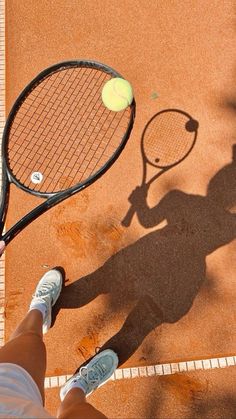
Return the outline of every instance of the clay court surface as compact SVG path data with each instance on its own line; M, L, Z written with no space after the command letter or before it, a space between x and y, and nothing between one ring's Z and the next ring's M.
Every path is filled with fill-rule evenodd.
M117 162L102 178L84 191L54 208L27 227L9 246L6 253L6 290L5 313L7 339L27 310L30 299L39 278L51 267L62 266L66 274L65 288L57 307L55 324L45 338L48 352L47 377L70 374L95 353L95 347L111 347L117 351L123 368L236 355L235 320L235 283L236 279L235 240L236 168L232 160L236 124L235 120L236 104L235 79L236 66L235 49L236 34L235 19L235 3L231 1L198 0L176 1L88 1L37 1L10 0L6 7L6 53L7 77L6 102L8 111L23 87L44 68L63 60L86 58L102 62L116 69L133 85L137 107L135 125L127 145ZM224 369L168 376L115 381L108 384L91 397L95 405L111 417L136 418L141 417L180 418L201 417L235 417L236 401L234 390L236 382L236 366ZM140 184L142 177L140 142L145 125L155 113L171 107L186 112L199 122L197 141L193 150L184 162L158 179L148 191L148 205L155 208L164 196L167 203L162 222L146 229L135 216L129 228L122 227L121 221L129 208L128 198L133 189ZM12 187L7 224L11 225L41 200ZM47 393L47 408L55 414L58 389L49 389ZM156 310L163 302L167 321L163 321ZM209 189L212 193L209 204Z

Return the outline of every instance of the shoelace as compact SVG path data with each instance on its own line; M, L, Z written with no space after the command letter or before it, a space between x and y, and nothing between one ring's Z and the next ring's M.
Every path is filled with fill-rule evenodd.
M106 372L106 366L101 363L102 364L97 363L92 367L88 368L87 366L81 367L80 372L80 376L85 380L88 385L89 389L100 382L101 378L103 378Z
M50 283L42 285L41 284L40 290L37 291L37 293L33 294L33 297L42 297L48 294L53 287L57 284L55 283L51 283L50 281Z

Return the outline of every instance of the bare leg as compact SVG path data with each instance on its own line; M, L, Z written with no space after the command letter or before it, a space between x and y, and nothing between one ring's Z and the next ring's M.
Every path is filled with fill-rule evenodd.
M38 387L44 404L44 383L46 368L46 349L43 340L43 331L46 333L51 326L51 311L52 307L56 302L59 297L62 288L63 280L63 274L59 268L54 268L43 275L37 286L30 305L30 310L12 335L9 341L0 351L0 363L11 363L19 365L29 373Z
M58 418L63 419L81 418L82 419L102 419L106 418L104 415L88 403L85 396L90 394L109 379L112 375L117 367L118 363L118 358L116 353L110 349L107 350L97 354L84 365L80 367L79 371L74 374L65 384L60 391L60 397L62 402L58 410Z
M57 418L62 419L70 419L74 418L79 419L106 419L106 416L105 416L86 401L85 393L81 389L77 388L73 388L66 394L65 398L59 407L57 414Z
M32 377L36 383L42 396L43 401L44 403L44 380L46 369L46 349L42 337L42 330L43 318L42 313L38 310L30 310L14 332L9 340L0 351L0 363L13 363L18 365L25 369Z

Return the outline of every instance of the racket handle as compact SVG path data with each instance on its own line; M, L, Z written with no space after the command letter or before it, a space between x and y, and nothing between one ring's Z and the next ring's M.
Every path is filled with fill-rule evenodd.
M128 211L126 215L122 221L122 223L121 221L122 226L127 227L129 227L131 223L133 217L136 211L134 207L132 206L131 206Z

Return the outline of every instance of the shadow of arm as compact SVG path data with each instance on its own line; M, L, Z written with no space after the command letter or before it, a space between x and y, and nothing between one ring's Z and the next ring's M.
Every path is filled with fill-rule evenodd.
M150 228L154 227L159 224L166 219L166 215L168 211L169 205L169 193L163 197L159 203L154 207L150 208L147 203L147 189L142 186L135 189L130 196L129 200L134 207L140 224L146 228Z

